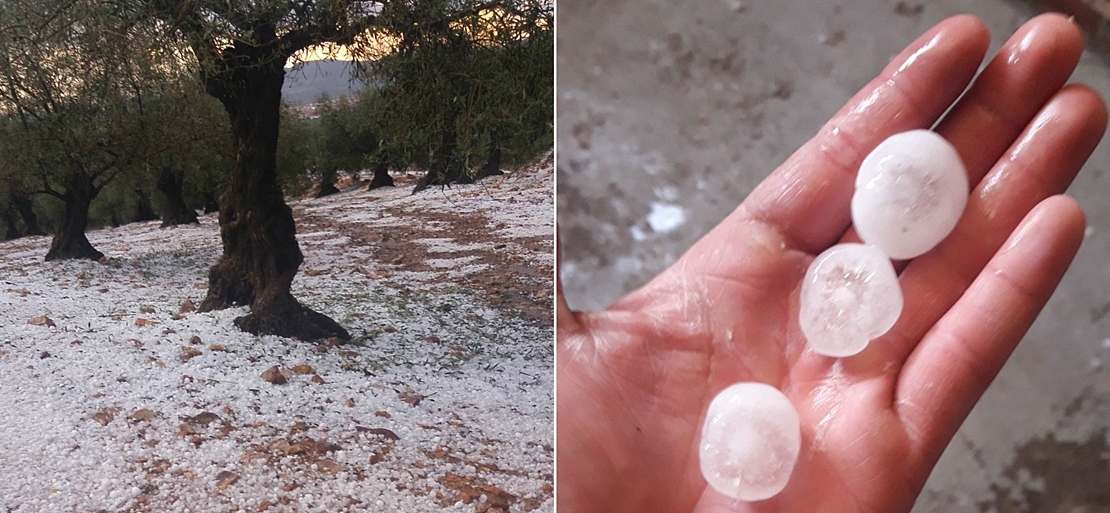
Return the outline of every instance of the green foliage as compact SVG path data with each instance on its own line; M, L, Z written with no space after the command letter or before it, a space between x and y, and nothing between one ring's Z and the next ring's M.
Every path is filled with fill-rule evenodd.
M91 213L91 222L96 226L130 222L136 209L137 191L142 191L151 201L156 213L163 213L164 197L155 187L162 168L182 172L184 179L184 193L186 204L195 209L203 206L206 193L218 195L225 188L232 158L229 121L218 101L204 93L195 81L184 80L173 84L160 84L159 94L149 97L146 102L148 121L139 135L146 139L147 152L124 170L120 177L103 192Z
M185 172L187 193L195 200L189 203L199 205L200 196L207 190L220 191L226 182L226 175L231 166L232 148L230 141L230 125L227 116L219 102L204 92L194 80L188 79L172 85L173 89L158 97L152 108L157 108L160 115L156 121L148 125L145 135L150 139L149 146L152 150L142 161L142 168L138 174L143 180L142 186L152 185L161 167L168 167Z
M387 9L383 15L395 17L394 25L401 27L396 52L372 65L373 76L384 85L374 93L382 112L379 132L390 135L384 146L411 160L438 151L448 153L450 162L469 168L498 148L512 161L529 160L552 143L554 49L551 11L542 3L522 3L491 12L490 16L451 21L446 0L417 0L407 9ZM416 19L441 19L438 23L418 23Z
M318 151L320 158L317 164L322 169L331 168L352 171L371 168L382 162L395 169L402 169L416 163L415 150L416 146L404 136L390 133L390 129L398 125L391 117L397 114L390 110L389 102L377 87L366 87L354 99L344 98L329 102L322 98L320 112L318 136Z
M283 106L281 113L280 129L278 141L277 158L277 170L279 182L287 195L299 196L313 186L306 173L312 166L313 150L313 126L288 106Z
M355 99L320 99L320 115L314 132L315 156L310 166L320 177L337 170L357 171L385 163L391 168L450 166L469 169L499 148L509 163L525 162L551 147L554 93L553 74L554 50L551 11L542 5L524 2L495 11L493 16L457 18L446 0L419 0L405 4L390 4L383 13L384 24L394 28L395 46L389 56L363 65L365 86Z
M376 153L380 142L371 118L374 114L361 103L353 101L345 97L331 102L327 97L322 97L319 103L320 107L316 139L316 168L322 172L340 170L356 172L367 166L366 157Z
M528 36L521 39L509 33L476 46L470 54L471 67L476 71L470 75L474 85L463 106L462 115L456 120L459 150L465 154L483 156L498 147L513 161L529 160L549 148L552 140L553 102L554 98L553 75L554 53L553 32L550 24L541 20L514 30L522 30Z

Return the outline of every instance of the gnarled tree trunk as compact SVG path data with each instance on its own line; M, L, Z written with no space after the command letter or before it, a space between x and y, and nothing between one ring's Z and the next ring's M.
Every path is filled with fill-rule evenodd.
M204 192L204 214L209 214L219 211L219 201L216 195L213 191L209 190Z
M183 189L184 173L180 170L175 170L168 166L162 166L156 185L157 189L162 193L165 199L165 210L163 214L163 220L162 227L167 227L188 224L194 224L198 223L196 212L187 205L183 197Z
M335 337L348 340L351 336L333 320L302 305L291 295L290 287L303 257L295 237L296 231L291 209L285 203L277 178L276 165L281 89L284 78L283 59L274 59L256 66L232 68L227 74L208 80L209 93L221 100L231 119L235 158L230 177L230 187L221 199L219 218L224 252L219 261L210 269L208 294L201 306L202 311L249 304L252 312L235 320L236 327L255 334L270 334L308 340Z
M61 225L53 237L50 248L45 258L47 261L67 259L83 259L98 260L102 258L103 254L94 248L86 237L85 231L88 225L89 207L98 192L92 181L85 173L78 172L71 174L66 184L65 192L61 195L64 202L64 211Z
M441 141L433 153L432 160L428 171L413 190L414 194L423 190L432 185L446 185L454 183L469 184L475 181L467 172L466 167L458 158L456 154L457 145L456 140L456 131L451 120L446 126L441 137Z
M501 148L495 147L489 154L486 163L480 170L477 177L478 179L493 176L502 175L505 173L500 170L501 160Z
M149 196L146 193L142 188L135 188L134 192L136 196L136 208L133 216L131 222L142 222L156 220L158 217L153 210Z
M316 198L320 198L341 192L334 186L337 180L336 171L334 168L321 173L321 178L318 190L315 195Z
M388 171L389 167L387 163L377 163L373 170L373 177L367 189L370 190L386 186L394 186L394 182Z
M22 237L22 235L19 230L13 212L14 208L10 205L4 214L4 219L7 226L5 237L5 240L11 240Z
M28 196L16 196L12 198L13 205L23 221L24 227L22 234L23 236L46 235L46 232L42 230L38 223L37 215L34 212L32 199Z

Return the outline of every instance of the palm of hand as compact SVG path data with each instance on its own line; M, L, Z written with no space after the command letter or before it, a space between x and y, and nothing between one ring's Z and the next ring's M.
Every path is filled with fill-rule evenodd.
M799 283L814 255L839 240L855 240L846 220L852 180L845 178L868 150L892 132L931 125L971 79L986 47L985 29L965 16L947 20L919 39L750 196L742 206L659 278L602 313L572 314L560 303L558 331L558 491L561 511L777 511L908 512L941 451L1048 298L1082 239L1082 215L1072 200L1051 196L1064 190L1100 138L1107 118L1098 96L1079 86L1060 89L1076 62L1082 45L1073 26L1061 17L1042 16L1025 25L936 129L960 150L976 186L957 231L932 252L907 264L900 277L907 305L894 328L859 355L839 360L809 352L797 323ZM784 392L798 410L802 424L802 451L787 489L770 500L751 503L733 502L707 488L699 470L698 443L707 404L718 391L740 380L770 383ZM1014 85L1026 73L1041 77L1037 84ZM1038 185L1031 188L1009 178L1020 173Z
M602 417L616 426L590 441L596 454L610 454L611 461L635 462L634 467L597 469L602 476L642 481L638 491L647 494L667 489L674 492L646 500L662 511L688 511L705 490L696 454L706 406L716 393L735 381L769 382L785 392L798 410L803 428L803 450L787 490L751 511L872 511L871 505L898 502L893 490L872 488L896 483L902 491L912 486L907 464L912 452L908 434L891 401L894 383L888 371L861 369L874 363L832 359L808 352L797 324L797 288L812 256L775 247L753 249L760 257L749 261L751 272L733 281L684 275L681 264L649 289L627 298L608 312L583 318L583 326L616 324L616 330L602 328L564 339L576 353L558 362L569 370L560 374L560 397L573 396L575 387L589 388L597 403L588 409L579 404L560 406L560 423L595 424ZM727 305L721 303L724 292L738 283L759 283L732 291ZM591 371L570 361L580 359L592 360ZM736 236L754 242L765 238L741 232ZM728 503L724 497L710 496L703 507L711 502ZM648 312L640 309L640 301L651 302ZM645 293L665 299L642 298Z

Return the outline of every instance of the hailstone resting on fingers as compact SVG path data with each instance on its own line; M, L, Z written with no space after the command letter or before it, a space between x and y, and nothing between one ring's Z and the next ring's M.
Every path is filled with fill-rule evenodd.
M800 327L811 348L816 352L827 356L844 357L859 353L874 339L886 333L897 321L903 306L903 297L896 273L888 257L875 246L855 243L837 244L820 255L809 266L801 287L799 317Z
M722 494L735 499L753 501L768 499L783 490L789 480L799 454L801 441L799 416L789 399L776 388L762 383L747 382L732 385L721 392L711 402L703 428L699 448L700 467L703 475L711 487Z
M969 187L966 169L954 147L938 134L929 130L913 130L893 135L878 145L864 160L859 170L851 203L852 220L858 234L863 241L877 246L892 259L910 259L929 251L945 238L954 228L967 203Z

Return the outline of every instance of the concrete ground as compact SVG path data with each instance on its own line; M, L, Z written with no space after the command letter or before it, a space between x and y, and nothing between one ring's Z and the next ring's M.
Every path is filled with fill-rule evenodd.
M967 12L980 16L993 31L992 54L1013 30L1037 12L1026 4L1004 0L891 2L879 0L705 0L693 3L656 0L558 0L558 216L563 247L562 271L567 299L575 309L600 309L657 274L736 206L760 180L809 137L856 91L878 72L898 50L931 25L952 14ZM919 499L914 512L1110 512L1110 201L1110 143L1104 140L1070 191L1087 212L1090 228L1077 260L1039 319L948 448ZM1110 97L1110 59L1088 52L1074 77Z

